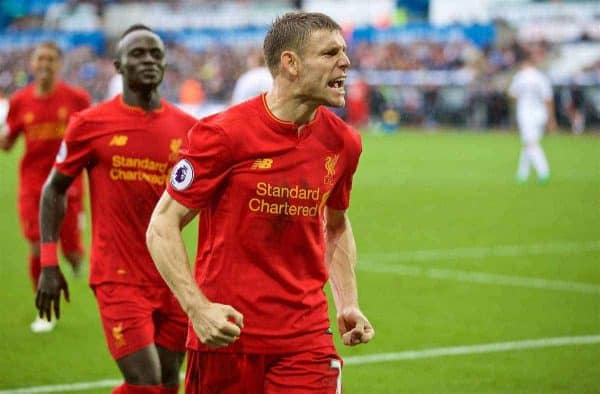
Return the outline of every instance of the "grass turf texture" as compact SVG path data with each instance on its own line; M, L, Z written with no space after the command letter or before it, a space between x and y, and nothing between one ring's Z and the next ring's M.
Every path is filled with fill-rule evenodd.
M552 170L551 182L542 186L533 180L521 186L514 181L519 148L518 138L515 133L425 132L412 131L390 135L364 134L364 152L355 182L350 212L359 252L358 276L361 304L378 332L373 343L350 349L336 344L344 357L543 338L600 334L600 208L600 138L593 136L550 135L543 142ZM84 280L74 280L63 263L71 288L71 303L63 306L63 315L54 333L33 335L28 326L35 312L26 267L27 248L19 232L15 199L17 161L22 146L0 158L0 274L3 284L0 300L0 389L116 379L120 376L105 346L94 299ZM383 363L345 366L343 380L346 393L572 393L594 393L600 386L600 345L594 344L405 360ZM516 277L594 284L595 293L473 282L416 274L389 273L399 266L408 269L478 272ZM517 252L454 257L446 252L464 248L494 248L517 245ZM437 251L433 258L412 259L406 253L422 250ZM550 245L531 254L519 247L529 245ZM186 229L186 240L191 251L195 236L194 229ZM108 387L80 392L107 393ZM374 273L373 264L385 271Z

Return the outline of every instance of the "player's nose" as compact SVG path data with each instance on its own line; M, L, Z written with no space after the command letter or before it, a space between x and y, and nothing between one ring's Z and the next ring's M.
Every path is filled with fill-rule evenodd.
M342 52L342 53L339 60L338 61L338 66L344 69L345 69L349 68L351 64L350 60L348 56L345 52Z

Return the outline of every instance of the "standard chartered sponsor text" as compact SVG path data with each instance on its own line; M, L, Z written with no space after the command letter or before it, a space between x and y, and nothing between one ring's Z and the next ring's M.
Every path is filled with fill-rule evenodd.
M112 158L112 167L110 170L110 177L112 180L135 181L143 181L157 185L165 185L168 179L168 162L159 162L146 158L141 159L117 155L113 155Z
M148 158L142 158L144 159L123 156L119 155L114 155L112 158L112 164L114 168L135 168L154 171L157 171L164 174L166 171L168 166L168 162L160 162L154 161Z
M66 122L47 122L45 123L33 124L26 127L26 132L28 139L35 140L43 140L62 139L66 128Z
M256 186L256 198L251 198L248 203L250 211L280 215L297 216L317 216L323 203L319 203L321 196L320 189L303 188L297 185L293 186L280 186L274 185L264 182L258 182ZM296 200L303 200L307 203L291 203L287 201L279 202L270 201L264 198L257 198L262 197L288 198ZM325 193L324 197L329 193Z

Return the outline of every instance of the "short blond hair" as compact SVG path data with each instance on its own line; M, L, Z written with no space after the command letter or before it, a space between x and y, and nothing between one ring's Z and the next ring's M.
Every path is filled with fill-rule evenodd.
M301 54L308 39L311 33L319 30L338 31L342 30L338 23L328 16L322 13L300 12L289 12L275 19L264 40L263 49L266 63L272 75L276 75L279 65L281 53L286 50L291 50Z

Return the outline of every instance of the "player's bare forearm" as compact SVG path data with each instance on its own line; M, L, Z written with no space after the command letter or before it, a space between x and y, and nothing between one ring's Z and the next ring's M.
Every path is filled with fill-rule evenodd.
M214 347L224 347L237 340L243 326L243 315L230 306L211 302L200 290L195 281L189 264L188 257L181 234L182 227L195 216L196 212L185 207L173 199L165 192L156 206L150 221L146 236L147 246L158 270L188 316L195 331L202 343Z
M353 346L363 343L367 343L374 337L375 333L373 326L362 312L358 304L358 293L355 273L356 257L356 246L349 219L344 211L328 209L326 220L326 262L328 267L332 292L337 311L337 318L338 326L344 345Z
M49 175L43 187L40 202L40 238L42 243L47 242L57 242L59 236L60 226L65 214L66 208L66 193L74 178L63 174L53 169Z
M336 307L339 312L348 307L358 307L357 287L355 274L356 256L356 246L349 219L344 211L334 210L327 208L326 231L326 263L329 271L330 283Z
M60 173L53 169L49 175L43 187L40 203L40 238L42 243L53 243L57 242L59 235L60 225L64 217L66 208L66 193L69 186L73 182L74 178ZM60 269L57 265L50 265L42 268L38 282L35 304L39 312L40 317L46 317L49 321L52 317L52 311L57 319L60 317L60 297L62 292L66 300L69 301L69 296L68 285Z
M175 201L165 192L159 201L153 213L147 230L146 237L147 246L159 272L184 309L188 314L200 304L208 302L197 286L191 270L186 249L181 233L181 228L195 216L196 212L185 207Z

